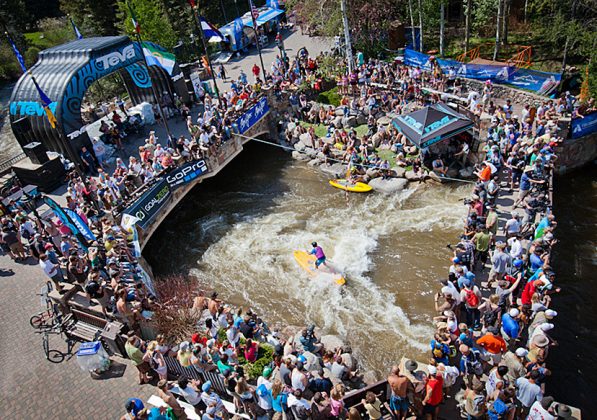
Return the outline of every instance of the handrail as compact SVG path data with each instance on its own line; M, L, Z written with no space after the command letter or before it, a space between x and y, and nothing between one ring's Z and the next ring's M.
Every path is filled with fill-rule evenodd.
M26 154L22 152L17 155L12 157L11 158L4 161L0 162L0 174L2 175L6 173L14 164L26 158Z

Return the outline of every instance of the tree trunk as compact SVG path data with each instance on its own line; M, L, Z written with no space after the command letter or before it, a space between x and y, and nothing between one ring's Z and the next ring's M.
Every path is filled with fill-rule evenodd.
M419 23L420 33L420 51L422 52L424 51L423 42L423 26L422 7L421 0L418 0Z
M465 26L465 53L468 52L469 48L470 36L470 23L472 4L472 0L467 0L466 5Z
M503 16L503 1L505 0L498 0L498 8L497 15L496 30L495 45L493 59L495 61L497 61L497 57L498 57L501 38L501 30L502 24L501 20Z
M564 72L566 67L567 57L568 50L570 37L568 36L566 36L566 40L564 48L563 55L561 71L562 75Z
M503 26L502 31L502 45L507 45L508 43L508 30L509 20L510 6L511 0L504 0L503 13L502 22Z
M442 56L443 58L444 52L444 37L445 15L445 6L443 0L442 0L440 4L440 37L439 42L440 56Z
M410 15L411 27L412 38L413 48L414 49L416 50L417 45L416 40L416 35L414 21L413 9L412 4L412 0L408 0L409 14Z
M527 16L528 4L529 0L525 0L524 7L524 22L526 25L527 21Z

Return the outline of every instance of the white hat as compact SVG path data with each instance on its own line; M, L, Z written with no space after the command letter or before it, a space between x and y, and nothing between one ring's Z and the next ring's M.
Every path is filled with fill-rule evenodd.
M550 309L549 309L545 311L545 316L549 318L552 318L557 316L558 315L557 311Z
M554 324L550 323L543 323L539 325L539 329L541 329L543 331L548 331L554 328Z
M520 313L518 309L514 308L513 308L509 310L509 314L512 318L516 318L519 314Z
M429 375L436 375L437 371L436 367L431 365L429 365L428 368Z
M519 357L526 357L528 354L528 350L524 348L520 347L521 348L516 349L515 354Z

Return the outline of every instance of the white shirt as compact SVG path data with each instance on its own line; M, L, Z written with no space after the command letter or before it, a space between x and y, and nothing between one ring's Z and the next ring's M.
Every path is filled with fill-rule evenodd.
M296 398L293 394L289 394L288 397L288 406L290 407L297 406L301 406L308 410L312 407L311 406L309 402L303 398L299 399Z
M537 401L531 406L527 420L555 420L556 418L546 410L542 406L540 401Z
M506 228L509 233L516 233L520 231L520 224L517 219L509 219L506 223Z
M512 258L518 258L522 255L523 251L523 248L521 243L517 238L513 237L507 240L507 242L510 248L510 254Z
M305 390L305 386L303 382L302 381L304 374L295 369L294 369L291 375L291 380L292 388L297 389L303 391Z
M183 389L179 387L180 393L188 403L194 406L201 402L201 397L199 393L194 389L191 387L187 385L187 387Z
M51 277L55 276L58 272L56 268L57 268L57 265L53 264L49 259L45 261L44 261L40 259L39 264L43 270L46 275L51 278Z
M272 403L271 398L269 393L264 397L258 395L258 404L261 408L265 410L269 410L272 409ZM260 376L257 381L257 388L259 388L259 386L263 384L268 391L271 390L272 386L272 382L271 382L262 376Z
M459 372L458 368L457 368L453 366L445 366L445 370L441 373L444 379L443 387L445 388L454 385L454 384L459 376L460 372Z
M461 296L459 292L452 282L448 281L448 285L447 285L443 287L442 286L441 293L445 294L449 293L456 302L459 305L462 301Z

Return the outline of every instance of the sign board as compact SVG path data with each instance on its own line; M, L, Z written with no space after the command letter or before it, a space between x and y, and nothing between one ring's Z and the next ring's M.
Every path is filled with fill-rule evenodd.
M582 118L575 118L571 120L571 138L577 138L581 137L597 132L597 111L587 115Z
M269 110L269 108L266 97L262 97L259 101L250 108L240 117L236 120L236 124L238 128L238 133L243 134L244 133L257 123Z
M123 212L137 218L138 220L137 224L143 228L146 228L149 223L153 219L160 209L164 206L171 194L170 186L166 180L162 179L153 186L144 194L130 207Z
M173 190L192 181L202 175L206 173L208 170L207 166L204 160L200 160L200 161L188 163L168 174L167 174L165 179L171 190Z

